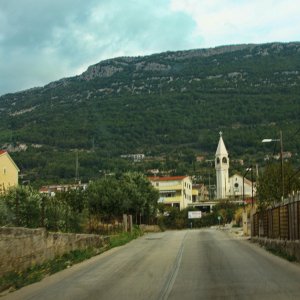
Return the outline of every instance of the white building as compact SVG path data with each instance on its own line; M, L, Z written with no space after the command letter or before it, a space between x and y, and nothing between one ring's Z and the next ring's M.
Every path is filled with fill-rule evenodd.
M243 176L236 174L232 175L234 176L229 177L229 160L228 153L225 146L222 136L222 132L220 132L220 136L218 145L215 156L216 181L216 198L219 199L228 199L226 198L242 199L244 194L245 199L252 197L252 191L254 197L256 193L256 189L254 183L252 188L252 182L245 177L243 183Z
M220 136L218 145L215 156L216 181L216 195L217 199L225 199L229 193L229 162L228 153L225 146L222 136L222 132L220 132Z
M242 176L238 174L234 174L234 175L230 177L229 182L230 187L228 196L232 198L235 198L242 199L244 194L245 199L248 199L252 197L252 182L246 178L244 178L244 184L243 181L243 176ZM256 192L256 188L254 183L253 188L253 196L255 196ZM243 189L243 185L244 187L244 192Z

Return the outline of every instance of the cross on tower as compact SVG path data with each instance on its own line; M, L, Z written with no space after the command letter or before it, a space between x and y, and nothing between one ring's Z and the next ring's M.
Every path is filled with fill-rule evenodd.
M222 135L222 131L219 132L221 138Z

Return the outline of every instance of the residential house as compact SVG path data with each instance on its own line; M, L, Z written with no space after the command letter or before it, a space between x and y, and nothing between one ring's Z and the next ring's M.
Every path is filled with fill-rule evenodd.
M6 150L0 150L0 193L2 193L11 187L17 186L18 184L18 174L20 170L19 169L9 154Z
M66 192L72 190L84 190L87 188L87 184L77 183L79 184L70 184L58 185L54 185L42 186L39 190L39 191L41 194L45 194L50 196L54 196L57 194L55 193Z
M193 184L192 188L193 188L192 192L193 198L192 202L195 203L202 201L206 201L209 200L209 192L207 187L203 184Z
M163 203L167 206L177 207L181 210L187 207L192 203L192 179L188 176L178 176L158 177L148 177L154 187L158 189L160 197L158 202Z

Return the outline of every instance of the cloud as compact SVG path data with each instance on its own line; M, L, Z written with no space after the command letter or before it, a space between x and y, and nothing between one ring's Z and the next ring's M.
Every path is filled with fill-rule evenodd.
M250 1L242 0L238 1L234 0L187 0L183 1L179 0L171 0L171 7L173 11L179 12L183 12L192 17L197 24L196 34L203 37L205 47L217 46L227 44L250 43L257 43L277 41L288 41L299 39L299 34L295 34L300 28L299 18L300 8L299 4L297 0L288 0L284 1L276 0L254 0Z
M191 33L196 25L193 19L185 13L179 11L175 12L169 9L169 0L154 0L150 1L138 0L129 0L122 2L118 0L104 1L88 0L42 0L5 0L0 5L0 35L0 94L11 91L42 85L54 80L81 72L90 65L105 59L124 55L129 56L142 55L169 50L186 49L198 46L198 42Z
M299 20L300 8L297 0L251 0L128 0L124 1L116 0L11 0L0 0L0 94L46 84L51 81L81 73L90 65L105 59L120 56L130 56L143 55L172 50L181 50L217 46L227 44L299 40L300 24Z

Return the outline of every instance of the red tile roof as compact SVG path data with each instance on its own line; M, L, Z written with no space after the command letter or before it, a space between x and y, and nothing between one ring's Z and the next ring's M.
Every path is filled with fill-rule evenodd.
M165 177L148 177L150 181L169 181L182 180L188 176L167 176Z
M1 150L0 148L0 155L1 155L7 152L6 150Z

